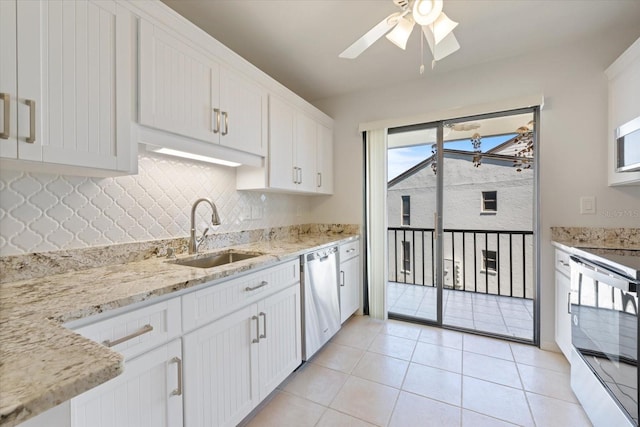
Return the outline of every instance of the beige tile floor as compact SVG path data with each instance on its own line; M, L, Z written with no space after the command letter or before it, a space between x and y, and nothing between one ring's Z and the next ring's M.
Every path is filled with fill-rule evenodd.
M378 321L365 316L355 316L347 321L339 333L307 363L289 377L243 425L253 427L296 427L313 426L332 427L387 426L398 427L435 426L439 427L458 426L470 427L497 426L579 427L591 424L570 388L569 365L561 354L539 350L535 347L426 326L394 321Z

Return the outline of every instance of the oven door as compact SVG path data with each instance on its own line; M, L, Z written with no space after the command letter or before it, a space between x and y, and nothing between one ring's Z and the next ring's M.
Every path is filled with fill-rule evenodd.
M638 353L638 299L635 282L588 260L571 256L571 288L572 343L581 357L633 422L638 425L638 371L637 367Z

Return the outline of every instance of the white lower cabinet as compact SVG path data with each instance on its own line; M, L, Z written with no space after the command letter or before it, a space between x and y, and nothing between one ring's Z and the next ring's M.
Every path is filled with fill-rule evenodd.
M110 347L125 357L123 374L25 422L24 427L165 427L196 426L235 426L301 364L301 321L300 266L297 258L245 275L201 286L198 290L154 304L135 307L125 312L98 320L86 319L65 325L81 335Z
M185 426L235 426L301 363L300 288L297 284L206 325L184 337L186 390L185 413Z
M569 262L569 254L556 248L555 291L555 313L556 317L555 326L555 338L557 344L569 362L571 361L571 352L572 348L571 335L570 293L571 293L570 269Z
M360 273L359 256L359 241L341 245L340 248L340 301L341 323L344 323L352 314L358 310L359 306Z
M183 423L182 356L180 339L177 339L125 363L125 370L121 375L71 400L71 427L180 427Z

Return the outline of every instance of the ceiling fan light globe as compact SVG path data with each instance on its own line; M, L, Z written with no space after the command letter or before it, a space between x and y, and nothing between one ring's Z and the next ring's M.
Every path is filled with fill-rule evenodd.
M461 48L453 32L451 32L441 40L441 42L437 44L435 42L435 37L431 26L422 26L422 30L428 45L433 55L434 61L438 61L455 52Z
M443 7L443 0L415 0L413 6L413 11L412 15L415 22L422 26L431 24L439 17L442 11Z
M393 30L386 35L386 38L400 48L404 50L406 49L406 45L415 24L413 20L401 18L398 23Z
M438 18L431 24L433 33L434 34L435 44L437 45L457 27L458 23L452 20L443 12L442 12Z

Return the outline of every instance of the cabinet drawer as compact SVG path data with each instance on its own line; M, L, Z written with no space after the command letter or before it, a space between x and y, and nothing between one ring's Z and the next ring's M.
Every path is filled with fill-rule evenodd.
M237 278L215 283L203 289L182 296L183 318L184 331L187 331L210 322L254 302L299 281L300 277L300 269L299 258L266 269Z
M566 275L566 276L570 276L570 266L569 262L570 258L570 254L561 250L557 249L555 251L555 266L556 270Z
M76 329L76 332L88 338L108 346L124 355L128 359L139 355L180 335L182 331L180 309L180 298L173 299L135 310Z
M355 256L359 256L360 244L359 240L353 242L344 244L339 247L340 255L340 261L342 262Z

